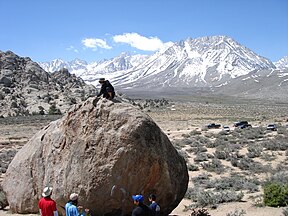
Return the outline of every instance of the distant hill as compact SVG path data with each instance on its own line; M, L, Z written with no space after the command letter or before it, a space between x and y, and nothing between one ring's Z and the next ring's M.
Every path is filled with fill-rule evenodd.
M28 57L22 58L10 51L4 52L0 51L0 116L6 117L7 116L24 115L44 113L62 113L66 111L74 104L96 94L95 86L86 84L81 78L77 77L73 74L69 73L67 69L62 69L53 73L47 72L29 58Z

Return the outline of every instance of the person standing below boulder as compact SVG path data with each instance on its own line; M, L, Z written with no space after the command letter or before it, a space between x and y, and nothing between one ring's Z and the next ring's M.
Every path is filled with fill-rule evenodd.
M69 198L69 201L66 203L65 208L66 216L90 216L90 214L89 209L85 209L85 212L83 212L83 208L82 206L78 206L77 208L78 202L78 194L74 193L72 193Z
M55 201L51 199L52 191L52 187L45 187L43 190L42 196L43 196L39 201L38 205L40 213L41 216L58 216L58 212L56 207L56 203Z
M77 206L78 204L78 194L74 193L72 193L69 198L69 201L66 203L65 208L66 216L78 216L79 214Z
M156 195L152 194L150 194L148 200L149 198L149 200L151 203L149 207L152 211L152 216L159 216L160 214L160 207L156 202Z
M96 96L99 97L100 97L102 94L104 98L111 100L115 97L115 93L114 88L111 83L107 80L104 79L106 78L101 78L100 77L99 82L101 85L101 89L98 95Z
M135 205L137 205L137 207L133 209L132 214L132 216L152 216L152 214L151 210L148 206L143 203L144 201L144 197L141 195L133 195L132 198L133 200Z

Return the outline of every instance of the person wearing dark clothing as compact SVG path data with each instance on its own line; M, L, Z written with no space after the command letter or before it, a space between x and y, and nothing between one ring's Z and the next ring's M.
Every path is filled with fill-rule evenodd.
M151 203L149 207L152 211L152 216L159 216L160 214L160 207L156 202L156 195L152 194L149 195L149 200Z
M107 80L104 79L106 78L101 78L100 77L99 82L101 85L101 89L98 95L96 96L99 97L100 97L102 94L104 98L111 100L115 97L115 93L114 88L111 83Z
M152 214L151 210L148 206L143 203L144 199L145 198L141 195L136 195L134 196L133 194L132 199L134 200L134 204L138 206L137 207L133 209L132 214L132 216L152 216Z

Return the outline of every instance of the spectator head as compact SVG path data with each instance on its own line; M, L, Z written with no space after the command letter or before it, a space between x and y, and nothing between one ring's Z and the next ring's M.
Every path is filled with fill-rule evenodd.
M141 194L139 195L133 195L132 198L134 200L134 204L138 204L137 205L140 203L143 203L144 199L144 198Z
M150 194L149 197L149 201L156 201L156 195L154 194Z
M43 190L42 196L44 197L48 197L51 196L52 192L52 189L54 188L50 187L45 187Z

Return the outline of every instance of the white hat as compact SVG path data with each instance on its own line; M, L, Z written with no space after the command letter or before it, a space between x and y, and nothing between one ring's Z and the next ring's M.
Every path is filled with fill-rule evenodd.
M78 194L74 193L73 192L70 196L70 200L73 201L77 200L78 198Z
M52 193L52 189L54 188L50 187L45 187L43 190L42 196L45 197L47 197L51 195Z

